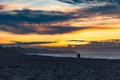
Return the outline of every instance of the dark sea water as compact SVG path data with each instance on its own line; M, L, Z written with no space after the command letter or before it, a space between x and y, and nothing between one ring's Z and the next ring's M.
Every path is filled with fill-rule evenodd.
M84 50L80 49L74 49L75 53L70 54L72 53L58 53L60 54L56 53L31 53L27 55L37 55L46 56L59 57L69 57L76 58L77 57L77 53L80 53L81 54L81 58L94 58L107 59L120 59L120 49L119 48L111 49L113 48L110 48L106 49L82 49Z
M89 53L86 54L84 53L85 54L81 54L81 58L94 58L107 59L120 59L120 55L119 52L114 52L109 54L107 53L98 53L100 52L96 53L98 52L94 52L92 53L87 54ZM53 53L55 54L49 53L32 53L28 55L36 55L45 56L58 57L67 57L76 58L77 56L78 55L74 53L74 54L65 53L63 54L59 54L55 53L57 54Z

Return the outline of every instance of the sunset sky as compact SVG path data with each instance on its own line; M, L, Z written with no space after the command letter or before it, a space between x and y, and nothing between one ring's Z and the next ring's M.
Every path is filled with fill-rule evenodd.
M0 0L0 44L16 45L29 46L62 46L87 44L91 41L97 41L115 39L120 39L120 0ZM71 41L73 40L79 40L79 42L73 42ZM70 41L67 40L72 40Z

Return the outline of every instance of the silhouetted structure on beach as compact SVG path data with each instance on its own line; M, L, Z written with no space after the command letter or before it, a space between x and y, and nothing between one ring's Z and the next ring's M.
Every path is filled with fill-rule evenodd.
M79 52L77 55L77 58L81 58L79 57L81 56Z

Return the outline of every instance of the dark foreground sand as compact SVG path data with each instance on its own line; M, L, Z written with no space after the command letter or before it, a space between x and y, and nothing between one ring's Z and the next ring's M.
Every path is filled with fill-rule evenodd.
M56 58L50 57L32 56L0 56L0 80L120 80L120 60L108 60L90 59L86 59L68 58Z

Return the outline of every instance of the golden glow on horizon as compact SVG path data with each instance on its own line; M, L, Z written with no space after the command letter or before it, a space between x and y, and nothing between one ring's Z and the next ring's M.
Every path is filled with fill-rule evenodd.
M80 45L84 44L88 44L83 42L77 43L72 43L74 42L70 43L66 42L66 40L91 40L89 41L95 40L99 41L100 40L115 39L120 39L120 34L119 36L120 32L120 29L108 29L104 30L100 29L102 30L96 29L87 29L89 30L79 31L73 33L58 35L41 35L35 34L21 35L13 34L6 32L1 31L0 34L3 34L1 35L0 36L0 43L6 44L10 43L14 43L11 41L17 41L26 42L30 42L34 41L32 42L43 41L47 41L45 42L50 41L59 41L56 43L44 44L32 45L35 46L50 46L48 47L53 46L63 46L65 47L69 44L82 44Z

